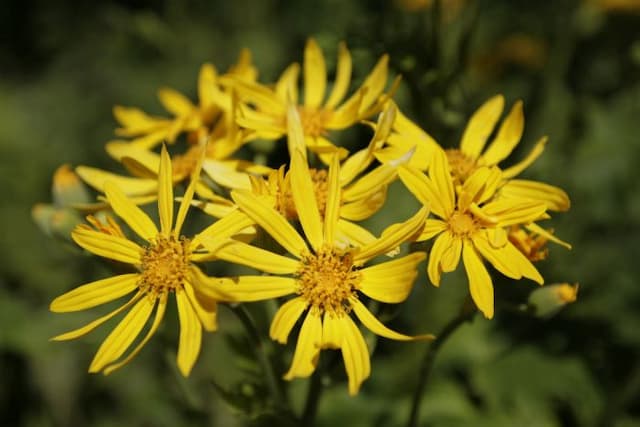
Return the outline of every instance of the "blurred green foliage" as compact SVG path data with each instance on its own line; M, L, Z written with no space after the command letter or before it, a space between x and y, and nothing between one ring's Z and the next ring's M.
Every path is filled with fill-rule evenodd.
M555 246L540 268L548 282L580 282L579 300L552 319L537 319L508 308L524 301L535 284L496 281L496 291L504 305L491 322L478 318L461 328L443 348L422 404L421 423L431 426L640 426L640 264L637 259L640 236L640 10L616 7L605 1L439 1L433 6L410 11L391 1L196 1L111 1L91 3L8 0L0 13L0 182L8 190L0 207L0 420L2 426L197 426L268 425L278 422L267 403L259 366L238 321L229 310L221 309L220 332L206 336L203 351L191 378L183 379L175 369L176 316L167 316L168 322L134 362L108 378L85 373L90 360L108 327L67 345L49 342L49 337L94 318L95 312L61 317L48 312L51 299L77 285L108 274L105 264L41 233L30 218L30 208L36 202L50 202L50 176L61 163L116 167L102 149L116 125L110 111L114 104L138 106L153 113L161 113L154 94L159 86L171 86L193 97L199 65L208 61L225 70L243 46L251 49L263 82L272 82L291 61L301 61L305 39L313 35L323 47L332 70L338 41L345 40L353 54L356 79L361 79L381 53L390 53L392 70L404 78L396 99L401 109L445 146L456 146L469 114L493 93L504 93L509 103L524 99L526 122L525 137L514 157L523 156L537 138L548 134L551 140L543 157L527 173L529 177L563 186L572 198L572 210L552 220L559 235L574 244L571 252ZM367 337L374 351L373 374L357 397L349 398L343 383L329 382L319 405L318 425L392 426L406 423L424 343L396 343ZM423 272L408 303L388 309L392 325L408 333L437 332L456 312L466 290L463 274L447 276L439 290L429 286ZM296 380L289 391L296 411L301 409L309 380ZM265 336L273 306L251 307ZM405 191L389 191L391 206L415 206ZM371 221L378 229L400 213L389 207ZM288 362L292 348L267 343L269 353ZM331 366L330 356L323 353L321 363ZM339 365L335 377L344 376Z

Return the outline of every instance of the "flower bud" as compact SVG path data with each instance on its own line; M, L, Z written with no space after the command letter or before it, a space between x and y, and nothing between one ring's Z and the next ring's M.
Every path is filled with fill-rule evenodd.
M560 283L558 284L551 284L537 289L530 294L528 301L528 305L534 312L535 316L545 318L550 317L554 315L567 304L576 302L579 284Z

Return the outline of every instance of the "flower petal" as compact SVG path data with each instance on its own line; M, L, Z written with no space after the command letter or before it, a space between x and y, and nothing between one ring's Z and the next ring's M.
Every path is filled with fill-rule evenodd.
M370 172L362 176L353 184L344 190L343 195L343 200L347 202L366 198L380 191L381 187L385 186L393 181L397 175L397 168L387 165L381 165Z
M177 304L180 326L179 344L177 356L177 361L178 367L183 376L187 377L191 371L200 351L202 336L202 326L186 294L179 290L175 292Z
M144 239L148 241L154 238L158 235L158 229L150 218L141 209L128 199L126 195L122 192L118 186L109 181L105 183L105 193L112 208L117 215L131 227L131 229Z
M417 241L424 241L428 240L432 238L436 235L442 232L448 228L447 223L443 221L435 219L427 219L425 223L424 227L421 233L417 239Z
M158 92L158 96L160 101L166 110L170 112L176 116L180 116L188 114L196 108L187 97L175 90L170 88L161 88Z
M434 243L429 254L429 258L427 270L429 278L434 286L439 286L440 282L441 274L443 270L442 266L443 256L449 249L453 243L453 240L461 238L453 236L451 232L447 231L441 233Z
M285 379L290 380L296 377L307 377L311 375L315 369L318 359L322 338L322 324L320 316L309 311L307 314L301 328L291 366L289 370L284 376Z
M307 248L306 244L302 238L285 218L274 209L256 196L249 192L241 190L236 190L231 193L233 199L241 208L253 221L260 226L290 253L298 258Z
M92 253L103 257L130 264L140 264L141 260L142 248L130 240L88 229L77 227L71 234L72 239L80 246Z
M546 203L548 209L555 211L567 211L570 207L570 200L566 192L559 188L545 183L528 180L516 180L514 179L507 182L500 190L500 195L504 197L515 198L538 201Z
M218 258L229 262L249 266L263 272L274 274L292 274L297 271L300 265L299 261L291 258L276 254L266 250L240 242L228 240L227 243L221 246L216 250L215 255Z
M478 252L487 260L499 271L506 276L515 279L520 279L522 275L518 266L508 255L504 249L504 245L499 248L494 247L490 242L487 235L478 234L472 238L473 243Z
M295 279L290 277L266 276L239 276L226 280L222 280L221 291L233 301L240 302L246 302L257 301L275 298L296 293L297 283Z
M436 188L441 200L445 215L449 217L453 211L455 206L455 197L452 176L448 160L444 151L442 150L436 150L433 154L429 171L429 176Z
M504 97L501 95L496 95L483 104L471 117L464 131L460 145L460 148L463 153L475 160L479 157L483 149L487 139L489 137L502 113L504 106Z
M226 243L227 239L238 233L242 230L254 224L254 222L245 214L239 210L235 210L218 220L196 235L191 242L191 250L195 250L201 243L207 250L214 252L222 245Z
M363 381L369 377L370 373L370 362L368 349L365 340L357 326L349 316L342 316L336 320L336 334L342 336L341 345L342 354L349 383L349 394L353 396L357 394Z
M79 166L74 170L82 179L86 183L100 192L104 192L104 184L108 181L115 183L118 187L123 189L128 196L136 196L153 194L157 191L158 185L157 180L123 176L100 170L100 169L84 166Z
M360 284L360 291L371 298L386 303L398 303L404 301L408 296L413 286L414 281L418 273L417 269L417 265L425 259L426 254L422 252L415 252L415 253L360 270L362 277Z
M419 170L410 166L404 165L398 168L398 174L401 180L410 192L425 206L430 206L430 210L436 215L441 218L447 218L448 207L445 207L444 200L439 191L432 181Z
M336 241L336 246L344 246L345 248L349 246L360 247L373 242L378 239L376 237L363 227L343 219L339 219L337 228Z
M299 296L288 301L281 306L276 313L270 327L270 337L274 340L282 344L286 344L291 330L307 307L306 301Z
M351 202L343 202L340 207L340 217L352 221L361 221L370 217L380 210L386 201L388 186L385 185L378 188L376 193L374 193L364 198Z
M481 209L483 214L495 218L498 226L503 227L520 224L527 224L536 220L541 219L547 210L547 206L542 202L520 199L502 198L484 205Z
M101 371L105 366L118 359L123 354L136 338L147 322L155 306L156 300L147 298L141 298L121 321L100 346L89 368L89 372L93 373Z
M122 361L108 365L104 370L104 374L107 375L125 365L128 363L137 355L156 332L164 316L166 310L167 296L166 294L162 294L159 299L159 303L154 320L149 330L146 335L135 348L135 349L128 354Z
M325 312L323 319L322 340L321 349L336 349L340 348L342 344L343 336L340 330L340 319L332 313Z
M545 135L537 141L533 148L528 155L524 159L519 162L508 168L503 170L503 177L509 179L507 178L512 178L518 175L535 161L543 152L548 139Z
M402 341L425 340L430 340L435 339L433 335L429 334L414 336L410 336L399 333L388 328L383 324L357 299L351 299L353 310L356 315L363 325L373 332L377 335L390 339Z
M469 288L471 296L476 305L486 318L491 319L494 314L494 295L492 282L488 272L482 262L480 258L475 250L471 241L465 239L462 253L463 261L469 282Z
M128 308L140 299L145 294L139 291L125 304L105 315L80 328L61 334L50 339L53 341L62 341L74 339L85 335L89 333L121 312Z
M324 98L325 94L327 79L326 67L324 57L322 51L314 39L309 39L304 50L304 85L305 95L304 104L306 107L315 108L319 107Z
M481 155L479 160L485 165L496 165L503 160L508 157L519 142L522 136L524 128L524 122L523 105L522 101L517 101L512 108L508 115L504 120L495 138L485 152Z
M169 236L172 228L174 200L173 195L172 169L171 160L164 144L163 144L162 148L159 168L158 173L158 208L161 226L161 231L164 236Z
M336 234L336 230L338 227L338 220L340 216L341 208L341 189L339 181L340 171L340 165L338 155L333 155L332 160L330 164L327 181L327 190L326 203L324 217L324 225L323 229L324 233L323 241L329 245L333 245Z
M342 101L348 90L350 82L352 69L352 63L350 53L345 43L341 42L338 48L338 57L336 73L334 84L331 92L325 104L325 108L332 109Z
M116 276L92 282L76 288L54 299L50 305L50 310L57 313L78 311L93 307L119 298L131 292L137 288L137 282L139 278L139 274L135 273Z
M311 245L316 251L320 249L324 243L323 228L318 207L314 188L307 162L300 151L296 151L293 155L291 166L291 189L299 220L306 236Z
M183 284L185 294L188 298L190 303L203 326L205 330L211 332L217 330L217 301L207 296L200 292L197 292L196 288L187 280Z

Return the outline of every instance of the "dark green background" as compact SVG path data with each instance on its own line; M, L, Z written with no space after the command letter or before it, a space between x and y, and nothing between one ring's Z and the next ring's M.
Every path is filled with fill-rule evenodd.
M333 70L337 43L345 39L353 53L355 81L359 82L381 54L390 53L393 72L404 76L397 98L400 108L446 146L456 146L469 114L491 95L503 92L508 104L524 99L526 122L525 137L513 157L520 159L542 134L551 138L545 154L524 176L560 185L572 196L572 210L554 216L552 223L558 234L575 245L571 252L552 245L549 259L538 265L548 282L580 282L579 301L552 319L537 319L498 308L494 321L477 318L456 333L440 354L422 405L423 426L640 426L640 265L638 255L640 216L640 11L603 10L596 2L467 1L459 13L443 22L435 17L433 8L409 13L386 1L222 1L106 2L86 3L7 0L0 9L0 179L4 191L0 211L0 424L4 426L219 426L275 423L263 410L265 390L238 321L222 307L219 333L206 336L203 351L191 378L181 379L174 364L178 325L171 310L162 330L131 365L108 377L85 373L90 361L109 326L71 343L50 343L47 338L94 318L97 312L58 316L47 311L51 299L75 286L109 274L102 263L42 234L29 217L32 204L50 201L50 176L60 163L83 164L120 170L102 149L116 125L110 111L114 104L138 106L153 113L163 114L154 94L159 86L172 86L195 99L197 71L206 60L225 70L243 46L251 49L263 82L272 82L291 61L300 61L307 36L317 37ZM319 406L318 425L404 425L424 343L398 343L380 339L372 359L372 375L356 398L348 398L340 364ZM435 332L455 314L467 288L461 271L446 277L440 289L432 288L422 273L409 302L391 310L393 327L410 333ZM402 191L392 191L391 206L371 221L375 228L410 216L416 204ZM495 280L497 298L515 304L525 301L534 283ZM291 384L295 410L299 410L308 381L299 379ZM513 37L540 54L522 59L522 47L513 47ZM226 400L215 389L212 380L229 392ZM258 315L274 307L251 307ZM285 348L285 370L292 345ZM441 2L447 17L451 2Z

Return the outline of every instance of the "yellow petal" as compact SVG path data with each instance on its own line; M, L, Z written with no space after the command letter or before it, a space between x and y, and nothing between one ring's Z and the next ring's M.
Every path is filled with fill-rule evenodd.
M302 325L296 346L296 348L291 366L289 370L284 376L285 379L290 380L296 377L307 377L311 375L315 369L319 355L322 338L322 325L321 318L316 313L308 312Z
M413 286L414 281L418 273L417 269L417 265L425 259L426 254L422 252L415 252L415 253L360 270L362 277L360 284L360 291L371 298L386 303L398 303L404 301L408 296Z
M211 277L206 275L198 267L193 264L192 263L189 268L189 282L193 284L194 291L200 296L209 300L210 301L232 301L233 297L227 294L224 289L229 286L230 278Z
M433 154L429 171L429 176L436 188L442 203L446 217L449 217L453 211L455 206L455 197L452 177L447 157L443 150L436 150Z
M82 310L96 306L119 298L131 292L137 288L137 282L139 278L139 274L125 274L96 281L83 285L68 292L54 299L50 305L51 312L70 312Z
M241 190L236 190L231 193L233 199L248 216L259 225L291 254L297 257L302 253L307 250L306 244L302 238L288 222L285 218L259 198L248 192Z
M234 263L249 266L263 272L274 274L292 274L298 270L300 264L297 260L273 253L269 251L237 241L230 240L215 251L215 257Z
M363 325L373 332L377 335L387 338L401 341L424 340L430 340L434 338L434 336L430 334L415 336L410 336L399 333L388 328L383 324L357 299L350 299L354 312Z
M235 169L236 163L232 163L224 161L218 161L210 159L206 159L203 164L202 168L211 179L218 184L226 188L233 189L251 189L249 175L245 172L238 171Z
M270 337L279 343L286 344L291 330L307 307L306 301L299 296L288 301L281 306L276 313L270 327Z
M201 324L186 294L179 290L175 292L177 304L180 326L179 344L177 356L177 364L179 369L183 376L187 377L190 373L193 366L199 354L202 337L202 329Z
M293 103L289 103L287 110L287 144L290 158L293 159L296 152L300 152L302 155L305 162L307 162L305 137L300 115L296 107Z
M341 319L330 313L326 312L323 317L322 341L321 348L324 349L337 349L341 347L342 343L343 336L340 329L340 320Z
M205 63L200 68L198 80L198 96L201 108L205 109L216 104L217 96L217 73L215 67L209 63Z
M196 250L201 243L209 252L214 252L222 245L226 243L227 239L253 224L253 222L245 213L235 210L218 220L196 235L191 242L191 250Z
M440 265L443 272L451 272L455 270L458 266L461 254L462 246L462 239L455 238L451 240L451 244L448 249L446 249L442 255Z
M453 236L449 231L445 231L436 239L429 254L429 258L427 270L429 278L434 286L439 286L441 274L443 270L442 265L444 255L449 249L455 240L460 238Z
M285 107L282 102L274 91L262 85L256 83L250 82L234 77L223 76L219 78L219 82L225 86L233 88L238 94L241 100L247 101L256 105L258 109L276 115L285 115Z
M376 237L363 227L351 222L340 219L338 222L337 228L336 241L345 247L353 246L356 247L360 247L373 242L378 239Z
M365 79L361 87L366 89L362 102L360 110L362 111L367 109L377 100L384 89L387 83L388 68L389 56L385 54L380 58L371 72Z
M188 298L191 305L198 318L205 330L210 332L217 330L217 305L216 300L212 299L197 291L193 285L187 279L183 284L185 294Z
M171 160L164 144L162 147L160 164L158 174L158 207L161 226L161 231L164 236L169 236L172 227L173 215L173 206L174 202L173 195L172 169Z
M370 362L368 349L365 341L360 331L353 321L349 316L343 316L335 320L338 331L335 333L342 336L341 345L342 354L349 383L348 387L350 396L356 395L363 381L369 377L370 373Z
M80 328L61 334L50 339L53 341L62 341L74 339L85 335L89 333L118 314L127 309L141 298L145 294L139 291L125 304L105 315Z
M150 116L138 108L132 107L115 106L113 109L113 113L116 120L126 129L119 129L119 131L127 136L131 136L149 132L160 127L166 126L168 120L161 118Z
M553 233L548 231L534 223L529 224L524 227L532 232L540 235L547 239L570 250L572 249L572 245L564 241L555 236Z
M324 233L324 241L329 245L333 245L335 237L341 210L341 190L339 182L340 172L340 167L339 160L337 155L333 155L328 174L327 183L328 187L327 190L326 203L324 217L324 225L323 229Z
M338 105L342 100L346 94L349 87L351 77L352 65L351 57L349 51L344 43L342 41L339 45L338 57L336 74L334 84L331 92L324 107L331 109Z
M434 183L419 170L409 166L401 166L398 170L399 177L407 188L423 205L430 206L431 211L440 218L447 218L448 207L446 207L440 194Z
M435 219L427 219L424 227L419 237L415 240L420 241L424 241L428 240L432 238L436 235L442 232L448 228L447 223L443 221Z
M357 122L360 118L359 111L362 105L362 100L364 99L365 91L366 90L360 89L330 115L329 119L325 124L325 129L339 130L347 128Z
M523 276L532 280L536 282L541 285L544 283L544 279L535 267L528 258L511 243L507 242L503 249L509 258L511 262L515 263Z
M112 182L125 191L128 196L148 195L156 192L158 187L157 179L148 179L128 177L122 176L90 167L82 166L78 166L75 170L82 180L92 187L100 192L104 192L105 187L104 184L108 181Z
M315 108L319 107L324 98L325 94L327 80L325 60L322 51L314 39L308 39L304 53L304 85L305 95L304 104L306 107Z
M378 191L364 198L351 202L343 202L340 207L340 217L352 221L361 221L367 219L380 210L385 203L388 187L385 185L378 188Z
M496 218L500 227L505 227L518 224L526 224L542 218L545 213L547 206L542 202L503 198L487 204L481 208L483 214Z
M167 294L162 294L159 299L158 307L156 313L154 320L148 332L141 342L121 361L108 365L104 370L104 374L107 375L127 364L137 355L156 332L164 316L166 310Z
M494 314L494 298L492 281L487 271L480 258L476 252L470 240L465 240L462 255L465 268L469 283L469 288L471 296L478 309L483 313L486 318L491 319Z
M154 238L158 235L158 230L152 220L137 206L127 198L118 186L109 181L105 183L105 193L110 204L115 213L124 221L129 225L131 229L144 239L148 241Z
M518 266L508 255L504 249L504 245L498 248L494 247L489 241L487 236L479 234L479 235L473 237L473 243L478 252L487 260L499 271L506 276L515 279L520 279L522 275Z
M285 105L288 103L298 104L299 95L298 94L298 81L300 69L298 62L289 66L282 74L275 86L275 92L277 96L277 99ZM272 111L273 113L280 112L276 109L268 109L261 107L264 111ZM287 114L283 110L282 114Z
M522 136L524 128L524 118L522 101L517 101L512 108L510 112L503 122L494 140L484 153L480 157L479 161L486 165L495 165L507 158L519 142Z
M267 276L239 276L232 279L223 281L221 289L224 294L230 297L232 301L245 302L258 301L275 298L296 293L297 286L295 279L289 277Z
M461 151L468 156L474 159L478 158L483 149L487 139L489 137L502 113L504 106L504 97L501 95L496 95L483 104L471 117L467 125L463 134L460 146Z
M500 190L500 195L504 197L539 201L544 202L549 210L558 211L567 211L570 207L570 200L566 192L558 187L544 183L528 180L516 180L514 179L507 182Z
M180 116L188 114L196 108L189 99L175 90L168 88L161 88L158 92L158 96L165 109L176 116Z
M141 298L104 341L98 350L89 368L89 372L93 373L101 371L105 366L118 359L134 341L145 325L155 306L155 301L148 298Z
M195 191L199 181L203 161L206 150L206 146L205 146L202 153L200 154L191 174L189 183L181 200L173 231L173 234L176 238L180 236L182 227L189 209Z
M373 162L374 158L369 149L362 149L347 157L341 165L340 172L340 183L341 187L347 186L350 183Z
M372 258L390 251L417 234L423 227L429 211L426 207L422 207L413 217L402 223L394 224L386 228L378 240L361 248L354 256L354 261L356 264L363 263Z
M136 174L138 176L145 178L155 179L159 168L160 158L155 152L141 148L129 142L124 142L118 140L110 142L105 145L105 149L110 156L119 161L122 161L126 158L131 158L142 166L138 168L140 171L140 175Z
M87 229L77 227L71 234L72 239L80 246L90 252L103 257L130 264L140 264L141 258L142 248L133 242L123 238Z
M291 170L292 177L291 182L292 193L298 216L301 225L308 240L313 248L317 251L323 246L323 228L318 207L313 184L307 162L300 151L296 151L292 159Z
M397 170L396 168L388 165L382 165L361 177L344 191L343 196L344 201L348 202L365 198L379 192L381 187L391 183L396 178Z
M503 178L512 178L518 175L535 161L543 152L548 139L545 135L537 141L534 147L528 155L521 161L508 168L503 170Z

